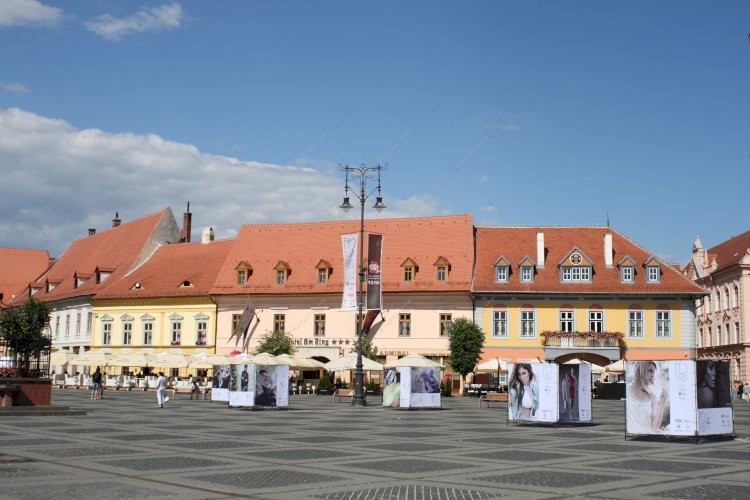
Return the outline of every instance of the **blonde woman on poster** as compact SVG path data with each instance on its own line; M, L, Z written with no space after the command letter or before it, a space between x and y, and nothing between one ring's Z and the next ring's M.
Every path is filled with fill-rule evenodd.
M635 362L635 367L632 373L632 378L627 387L627 431L636 434L653 434L663 432L667 430L662 424L668 400L668 391L660 376L657 363L652 361Z
M400 383L398 371L394 368L387 368L385 374L385 385L383 393L382 405L386 407L398 407L400 402Z
M510 413L512 420L533 420L539 407L539 386L532 369L530 363L518 363L514 366L512 376L509 383L510 403Z

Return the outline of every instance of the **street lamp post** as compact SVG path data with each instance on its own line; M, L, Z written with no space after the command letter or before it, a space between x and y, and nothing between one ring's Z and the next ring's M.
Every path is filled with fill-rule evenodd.
M364 223L365 203L372 193L366 193L367 181L377 179L377 193L376 202L373 207L380 213L385 207L382 200L381 191L380 174L386 167L379 165L373 167L348 165L344 165L339 168L346 173L345 196L343 202L340 206L347 213L352 207L349 196L349 180L359 181L359 195L355 189L351 189L352 194L360 201L359 262L358 310L357 329L358 340L357 345L357 360L354 381L354 395L352 401L352 406L366 406L364 386L364 378L362 356L364 334L363 329L363 289L366 276L366 268L363 264L364 256Z

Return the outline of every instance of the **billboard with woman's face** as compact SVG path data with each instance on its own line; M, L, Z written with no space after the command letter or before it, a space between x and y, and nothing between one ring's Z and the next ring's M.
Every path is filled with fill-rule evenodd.
M508 363L509 380L508 391L508 419L513 421L558 422L558 382L559 378L558 365L550 363L519 363Z
M699 360L696 367L696 392L698 420L698 435L710 435L733 434L733 421L730 380L730 367L727 361Z

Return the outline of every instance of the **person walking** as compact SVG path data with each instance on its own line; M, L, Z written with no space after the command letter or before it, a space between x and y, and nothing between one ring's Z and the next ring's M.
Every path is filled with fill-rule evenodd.
M165 396L167 386L167 382L163 372L159 372L158 377L155 384L158 406L159 408L163 408L165 403L170 399Z
M100 399L101 395L102 379L102 374L99 367L97 367L92 377L92 386L91 399L96 400Z

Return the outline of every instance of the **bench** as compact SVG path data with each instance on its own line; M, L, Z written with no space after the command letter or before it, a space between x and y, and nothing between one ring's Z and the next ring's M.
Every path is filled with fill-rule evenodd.
M201 395L205 400L211 388L203 387L199 386L196 390L190 385L177 385L172 388L172 398L175 399L177 394L190 394L190 399L193 399L193 394L195 394L195 399L201 399Z
M489 407L491 403L498 402L507 402L508 398L508 393L487 393L479 398L479 406L481 409L483 402Z
M353 399L354 393L354 389L339 389L333 392L333 403L338 402L342 402L345 398L350 400ZM338 397L338 401L337 400Z

